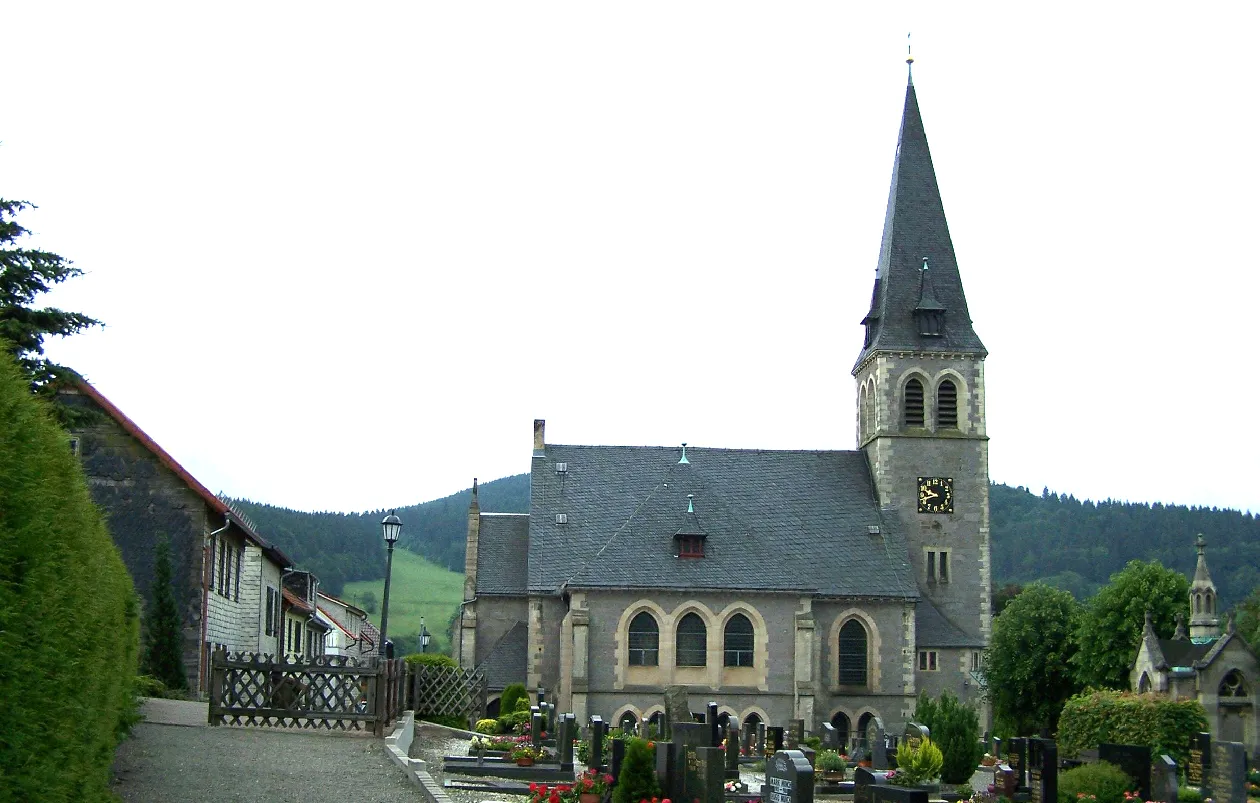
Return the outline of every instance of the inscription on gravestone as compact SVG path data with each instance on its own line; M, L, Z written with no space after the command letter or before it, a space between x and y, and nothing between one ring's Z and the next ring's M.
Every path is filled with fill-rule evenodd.
M1027 787L1026 775L1027 763L1027 739L1022 737L1015 737L1007 740L1007 763L1014 772L1017 789L1023 790Z
M785 740L784 745L785 749L799 749L804 737L804 719L794 719L790 721L784 735Z
M1201 732L1191 737L1187 770L1187 780L1189 785L1198 787L1203 791L1204 797L1210 796L1206 787L1211 761L1211 733Z
M814 786L813 769L802 753L796 750L780 750L766 760L766 780L762 790L763 803L814 803Z
M675 801L689 801L685 788L687 768L687 750L708 746L709 730L706 724L688 722L674 725L672 729L672 741L674 753L674 772L672 780L672 786L668 788L671 799Z
M724 755L720 748L688 745L684 748L685 754L683 800L693 803L724 803Z
M1099 759L1116 765L1136 780L1138 793L1143 801L1151 801L1151 752L1149 747L1140 745L1124 745L1108 743L1101 743L1098 748Z
M1031 803L1057 803L1057 789L1058 767L1057 744L1051 739L1031 739L1029 747L1029 782Z
M764 746L764 752L768 759L784 747L784 728L779 726L771 726L766 729L766 740Z
M888 769L888 752L886 744L884 725L881 718L873 715L868 722L865 735L868 750L872 753L872 769Z
M1213 743L1208 781L1212 794L1212 799L1218 803L1246 803L1246 748L1242 743L1217 741Z
M823 734L822 743L823 747L827 749L839 751L838 732L832 724L829 722L823 724Z

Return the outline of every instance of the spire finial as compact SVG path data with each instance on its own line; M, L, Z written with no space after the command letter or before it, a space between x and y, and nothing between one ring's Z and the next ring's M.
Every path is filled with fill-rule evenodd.
M690 464L686 454L686 442L682 442L682 454L679 464Z
M688 504L688 508L687 512L690 514L694 514L693 500L694 494L687 494Z
M908 66L908 84L913 85L912 74L912 67L914 60L912 53L910 39L911 35L909 31L907 34L907 55L906 62Z

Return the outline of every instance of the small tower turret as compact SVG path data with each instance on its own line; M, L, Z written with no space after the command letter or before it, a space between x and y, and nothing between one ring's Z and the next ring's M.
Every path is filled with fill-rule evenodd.
M1191 616L1189 628L1191 641L1201 643L1214 640L1220 636L1220 622L1217 612L1217 592L1208 570L1205 554L1206 542L1202 534L1198 534L1195 544L1197 551L1197 562L1195 574L1190 589L1190 600Z

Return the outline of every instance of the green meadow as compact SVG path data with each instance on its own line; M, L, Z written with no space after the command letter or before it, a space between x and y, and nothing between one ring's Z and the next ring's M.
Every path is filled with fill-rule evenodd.
M395 643L396 656L418 651L417 642L422 616L426 627L433 637L428 652L450 653L451 645L448 624L462 600L464 576L434 564L417 554L405 549L396 549L394 553L390 597L389 639ZM375 598L374 613L369 614L371 619L379 628L380 606L383 596L384 581L383 577L374 580L346 582L341 598L362 607L369 605L371 599Z

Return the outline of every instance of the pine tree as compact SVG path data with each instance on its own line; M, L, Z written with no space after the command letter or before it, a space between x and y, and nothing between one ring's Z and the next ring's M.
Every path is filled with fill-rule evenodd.
M182 626L173 589L169 538L161 533L156 544L153 594L152 605L146 617L145 671L171 689L186 689L186 681L182 659Z
M612 797L613 803L639 803L644 800L650 801L659 797L661 793L656 777L654 751L646 740L635 737L626 738L626 748L615 789Z

